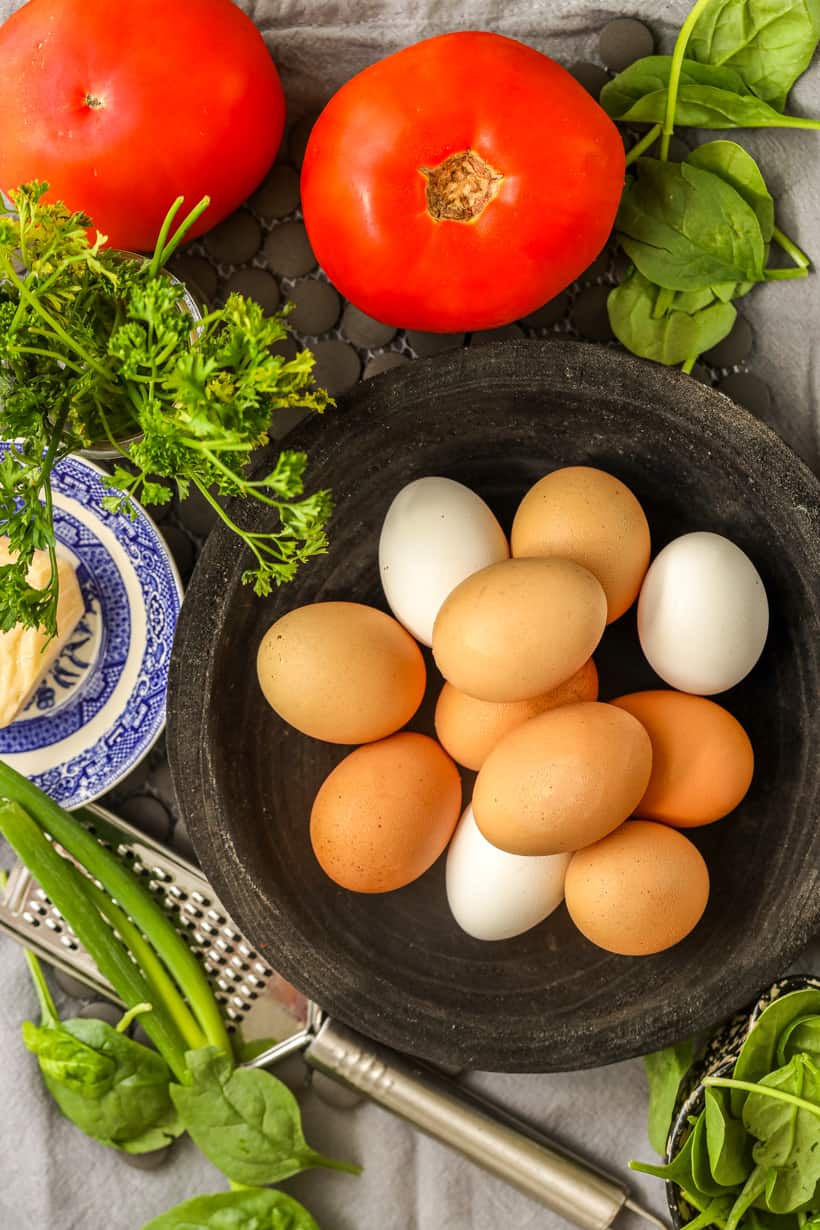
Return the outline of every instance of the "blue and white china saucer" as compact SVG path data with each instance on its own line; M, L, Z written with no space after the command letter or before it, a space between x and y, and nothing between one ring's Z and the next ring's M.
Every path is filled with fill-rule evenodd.
M107 792L147 754L164 727L169 658L183 590L173 559L155 525L138 504L136 519L104 510L102 499L113 491L102 482L103 470L75 455L58 462L51 477L58 554L75 566L86 610L62 652L21 715L9 726L0 730L0 757L69 809L88 803Z

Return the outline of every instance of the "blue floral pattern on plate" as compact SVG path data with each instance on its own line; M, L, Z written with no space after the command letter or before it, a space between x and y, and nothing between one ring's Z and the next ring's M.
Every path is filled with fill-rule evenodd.
M86 610L61 654L21 716L12 725L0 731L0 755L69 809L90 802L112 788L150 749L164 726L168 665L181 599L181 584L165 543L150 518L138 505L136 519L104 510L101 499L111 491L103 482L104 473L82 458L70 457L58 463L53 474L54 521L59 553L75 565Z

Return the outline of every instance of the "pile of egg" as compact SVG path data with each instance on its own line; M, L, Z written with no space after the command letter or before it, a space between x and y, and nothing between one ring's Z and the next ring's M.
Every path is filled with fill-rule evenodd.
M517 509L509 542L489 507L472 490L445 477L422 477L399 491L386 514L379 542L380 574L391 615L353 602L322 602L292 610L271 626L258 649L257 672L264 695L278 715L308 737L356 746L325 779L313 803L309 827L313 851L326 874L347 890L369 894L395 890L418 878L447 850L446 885L449 906L458 925L478 940L504 940L538 925L565 899L571 919L589 941L614 953L641 956L668 948L694 929L708 903L709 877L704 858L682 830L717 821L736 808L751 784L754 752L742 726L725 708L706 698L734 686L754 667L768 634L768 607L762 582L750 559L728 539L706 531L687 534L670 542L650 564L650 529L640 503L622 482L601 470L579 465L553 471L534 485ZM648 662L671 689L644 691L600 703L593 655L606 629L637 601L639 641ZM402 729L414 716L426 691L427 671L419 643L430 647L443 682L435 713L436 738ZM462 815L462 780L456 764L477 772L471 801Z

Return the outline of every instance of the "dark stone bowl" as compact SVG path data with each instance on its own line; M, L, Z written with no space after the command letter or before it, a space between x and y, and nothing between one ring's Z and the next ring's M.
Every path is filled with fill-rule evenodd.
M647 1052L718 1022L782 974L820 921L820 767L817 732L820 728L820 487L778 437L730 401L692 379L605 348L557 341L504 343L420 361L358 387L337 410L300 428L287 445L309 450L311 485L333 487L336 499L329 554L305 567L293 582L263 601L239 580L248 560L222 526L211 535L189 586L176 636L169 695L169 754L178 802L206 875L239 926L286 977L335 1016L386 1044L443 1065L542 1072L598 1065ZM320 600L347 598L384 607L377 569L377 539L386 508L402 485L421 475L442 474L464 482L483 495L508 530L516 505L532 482L554 467L578 463L600 466L626 481L645 505L656 550L686 530L712 530L728 535L752 557L766 584L772 612L770 639L754 672L721 700L746 726L757 752L753 789L730 819L691 833L710 866L713 894L703 921L681 945L651 958L621 958L595 948L575 931L563 906L539 927L508 942L482 943L462 933L448 914L441 859L422 879L395 893L373 896L350 894L325 878L310 851L307 820L318 785L348 750L315 742L288 728L267 707L254 677L257 646L269 624L288 609ZM602 698L658 683L638 651L634 609L608 630L598 654ZM431 681L428 698L410 728L431 731L431 704L440 684ZM265 514L245 507L232 510L254 527L264 526Z

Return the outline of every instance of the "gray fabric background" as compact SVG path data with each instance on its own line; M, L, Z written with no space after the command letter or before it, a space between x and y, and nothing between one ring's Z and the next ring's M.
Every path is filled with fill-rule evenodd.
M139 1230L145 1221L192 1195L225 1189L224 1180L189 1143L177 1144L169 1164L152 1174L131 1170L113 1152L88 1141L56 1113L20 1040L20 1022L35 1013L35 1001L19 948L0 937L0 1229L11 1230ZM557 1230L565 1223L369 1104L350 1111L333 1110L311 1092L303 1097L306 1133L316 1148L360 1161L366 1169L360 1178L314 1172L285 1185L311 1208L324 1230L520 1230L530 1227ZM556 0L540 6L525 0L406 0L402 4L379 0L244 0L242 6L256 19L283 74L292 119L315 108L352 73L391 50L433 34L453 29L484 28L521 38L563 62L596 59L596 32L619 11L578 0ZM472 1075L466 1079L497 1101L604 1167L624 1174L629 1158L651 1156L644 1129L646 1093L639 1060L602 1069L551 1076ZM802 284L773 284L757 290L742 308L755 328L756 346L749 365L774 391L770 423L815 469L818 458L820 280L814 275ZM811 254L819 254L820 133L774 132L742 134L741 140L760 160L777 202L779 224ZM687 0L643 0L626 11L649 22L664 51L689 7ZM792 95L792 110L820 115L820 67L816 64ZM634 1174L630 1185L656 1213L664 1211L662 1185ZM794 966L801 972L820 972L820 944L815 943ZM13 0L0 0L0 20L20 5ZM290 1064L288 1078L300 1086L299 1065ZM641 1223L627 1217L618 1223L631 1230ZM8 851L0 851L0 866L8 862Z

